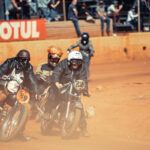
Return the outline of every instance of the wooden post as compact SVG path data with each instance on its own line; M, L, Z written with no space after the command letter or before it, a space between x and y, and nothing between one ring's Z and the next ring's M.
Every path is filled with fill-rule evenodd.
M63 9L64 21L66 21L66 7L65 0L63 0Z
M0 3L0 20L4 20L4 12L3 1L1 0Z
M138 1L138 32L142 31L141 30L141 22L140 19L141 21L140 14L140 0L136 0Z

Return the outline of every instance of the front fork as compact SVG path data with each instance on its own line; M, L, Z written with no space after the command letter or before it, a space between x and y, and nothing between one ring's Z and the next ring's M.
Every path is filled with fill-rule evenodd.
M70 109L70 103L72 102L68 101L67 106L65 118L66 120L68 118Z
M68 100L67 105L65 116L65 119L63 123L62 129L64 130L66 125L66 121L69 115L70 107L71 102L69 101Z

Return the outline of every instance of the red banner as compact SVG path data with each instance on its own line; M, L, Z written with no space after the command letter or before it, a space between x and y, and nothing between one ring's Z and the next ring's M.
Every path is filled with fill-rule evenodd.
M30 40L41 39L45 39L46 37L46 32L45 19L33 19L31 20L18 20L4 21L0 21L0 41L6 41L23 40Z

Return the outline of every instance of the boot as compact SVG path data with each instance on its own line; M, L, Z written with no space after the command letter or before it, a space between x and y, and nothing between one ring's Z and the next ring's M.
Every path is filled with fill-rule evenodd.
M82 129L81 131L81 135L85 137L89 137L90 135L88 131L86 130L88 129Z

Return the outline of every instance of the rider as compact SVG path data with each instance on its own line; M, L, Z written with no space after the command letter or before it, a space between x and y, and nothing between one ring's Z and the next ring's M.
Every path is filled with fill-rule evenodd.
M83 62L83 58L82 54L78 51L74 51L70 52L67 58L60 62L56 68L55 69L53 73L52 79L53 83L53 84L56 88L55 93L55 95L60 95L58 94L57 94L59 90L58 89L62 88L64 84L74 80L83 80L85 83L85 89L83 93L84 96L89 96L88 89L87 75L85 65ZM82 108L82 115L80 123L80 128L83 135L84 136L89 136L87 129L87 125L85 117L84 111ZM55 97L55 100L60 99L57 97ZM61 95L61 99L63 98Z
M33 68L31 64L29 63L30 59L30 54L27 50L23 49L24 50L20 50L16 56L17 57L10 58L5 61L0 67L0 78L11 76L13 76L13 78L16 78L19 83L24 85L23 86L28 88L28 90L29 88L31 93L32 91L35 95L37 92L37 88L36 79L33 72ZM12 95L8 94L10 93L14 93L14 87L9 87L9 92L5 92L4 87L3 81L1 79L0 82L0 107L2 108L7 99L9 99L11 104ZM21 139L26 140L27 140L27 138L23 136L23 131L21 131L20 136Z
M80 49L81 54L83 55L83 59L86 65L87 75L88 78L89 76L89 65L91 57L94 55L94 49L91 41L89 41L89 34L87 33L83 33L81 36L81 40L78 41L74 44L69 47L67 51L68 51L69 54L73 48L74 49L75 47L79 47Z
M62 50L59 48L55 46L50 46L48 49L48 62L44 62L44 63L38 65L36 72L36 76L38 83L41 86L39 87L40 89L39 93L43 92L44 89L48 87L51 82L51 78L53 73L54 68L56 67L59 62L60 59L63 54Z

